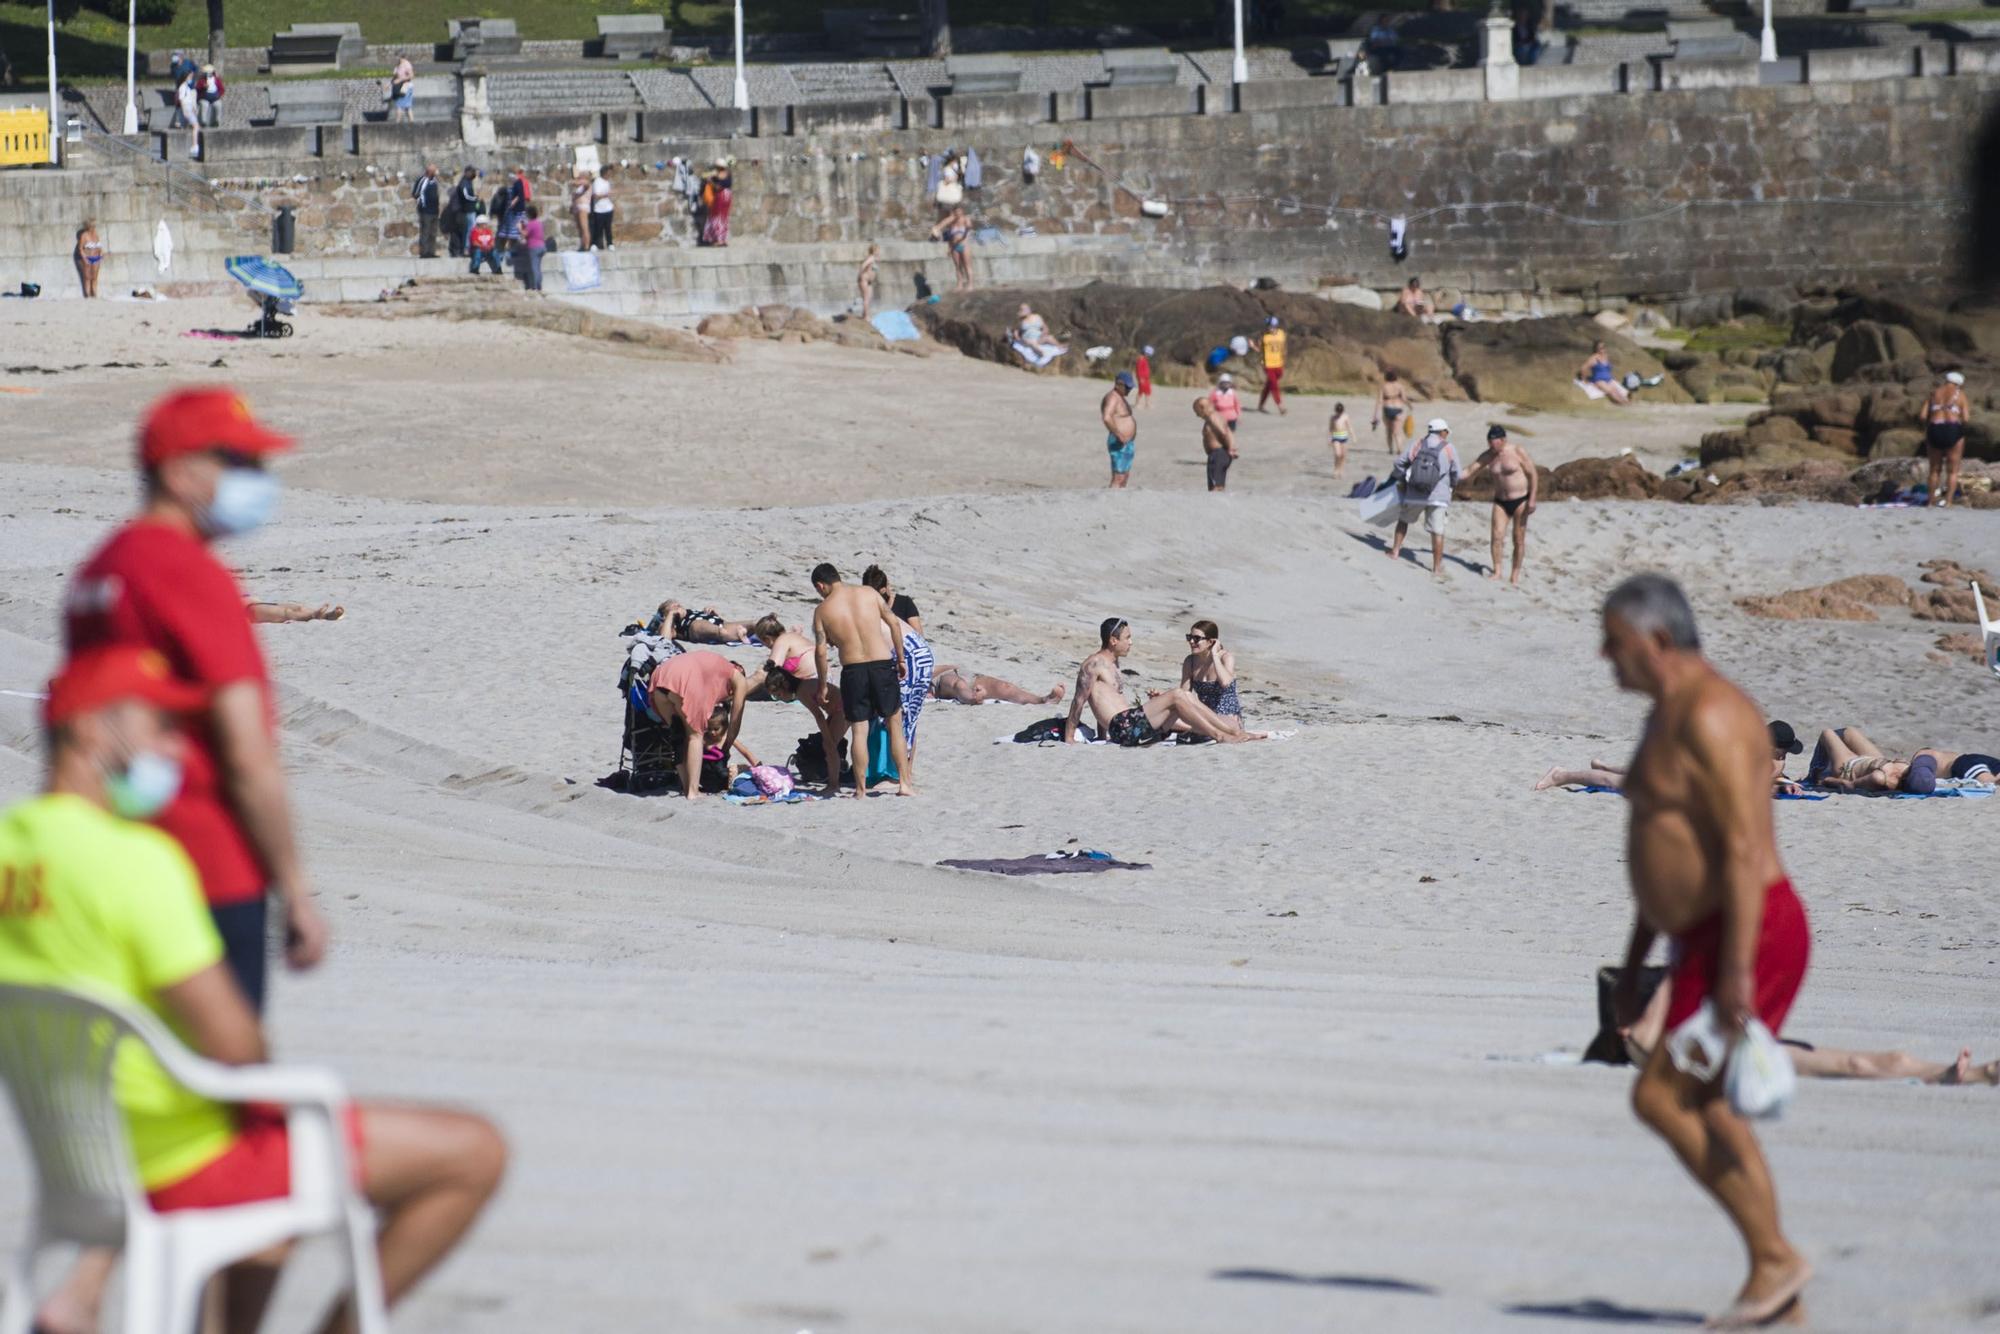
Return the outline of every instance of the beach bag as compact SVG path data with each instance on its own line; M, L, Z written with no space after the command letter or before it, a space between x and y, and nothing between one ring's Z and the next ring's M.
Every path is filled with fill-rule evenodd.
M1407 410L1403 416L1403 434L1407 439L1414 435L1415 425L1415 417L1413 412Z
M1435 436L1428 436L1410 459L1399 465L1398 480L1406 501L1414 502L1420 497L1428 497L1447 472L1441 456L1446 443Z
M1065 719L1061 717L1052 717L1032 724L1016 733L1013 739L1015 743L1037 743L1062 740Z
M758 792L767 797L782 797L790 794L794 785L792 775L788 770L768 765L759 765L752 768L749 775Z
M799 782L823 785L828 782L823 744L820 736L816 733L800 739L790 760L790 767L797 773ZM851 780L851 768L846 761L847 741L844 737L839 740L837 752L841 759L841 781Z

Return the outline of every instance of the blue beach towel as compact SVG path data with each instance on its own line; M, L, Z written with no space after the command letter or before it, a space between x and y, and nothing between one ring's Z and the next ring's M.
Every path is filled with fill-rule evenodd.
M869 322L888 341L913 341L919 339L921 335L908 313L900 310L887 310L876 313Z

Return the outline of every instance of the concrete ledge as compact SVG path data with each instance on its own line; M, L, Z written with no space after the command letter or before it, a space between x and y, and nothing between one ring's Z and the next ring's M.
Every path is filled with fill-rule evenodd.
M1305 107L1349 105L1348 81L1332 78L1278 80L1246 83L1237 87L1238 111L1253 112ZM1227 105L1222 94L1217 94L1214 104L1223 107Z
M647 140L660 141L675 139L719 139L735 137L745 132L747 114L732 108L717 108L657 111L649 110L641 113L641 123L644 136Z
M457 146L461 142L457 124L443 123L370 123L355 126L355 151L362 155L376 155L423 154Z
M1478 101L1485 101L1485 73L1483 69L1442 69L1406 72L1392 71L1386 75L1386 98L1389 105Z
M795 135L808 135L816 132L867 131L901 128L903 112L901 97L878 97L836 102L798 104L791 107L790 132Z
M1518 78L1519 97L1523 99L1614 94L1622 91L1623 64L1603 64L1532 66L1520 66Z
M271 158L318 157L320 150L319 128L314 126L240 129L211 129L203 133L203 161L213 163Z
M508 146L569 145L598 142L603 118L596 114L575 114L495 118L495 129L499 142ZM422 129L426 127L404 125L404 129Z
M1655 59L1654 86L1657 91L1685 91L1720 88L1757 86L1761 81L1759 61L1753 60L1709 61L1699 60Z
M1952 48L1952 71L1958 75L2000 73L2000 40L1954 44Z
M1915 74L1915 52L1909 47L1868 47L1864 48L1807 51L1805 58L1807 83L1850 82L1906 77Z
M1007 125L1048 122L1051 117L1051 98L1047 93L1013 93L970 96L954 96L943 99L944 124L947 128Z
M1197 111L1197 87L1169 84L1158 84L1086 89L1085 117L1092 121L1126 118L1191 115Z

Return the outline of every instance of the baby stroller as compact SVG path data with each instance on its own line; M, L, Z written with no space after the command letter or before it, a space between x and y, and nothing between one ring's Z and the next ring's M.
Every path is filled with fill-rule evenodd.
M277 317L281 314L295 314L296 303L304 294L303 284L286 269L258 256L237 256L225 260L225 271L245 287L251 299L259 308L259 318L246 329L245 337L279 338L292 336L293 327Z
M244 336L262 338L280 338L293 336L293 325L277 317L281 314L292 315L296 313L296 302L282 301L264 294L259 300L260 316L248 326Z

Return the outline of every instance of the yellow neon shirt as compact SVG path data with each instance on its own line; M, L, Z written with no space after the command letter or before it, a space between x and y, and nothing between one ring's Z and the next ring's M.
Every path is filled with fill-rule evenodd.
M76 796L49 793L0 812L0 982L101 994L141 1006L172 1027L156 995L222 960L222 947L192 864L178 843L155 828L123 820ZM142 1181L148 1190L172 1184L209 1165L231 1145L237 1133L230 1109L180 1087L136 1042L126 1041L113 1066L114 1085Z
M1282 369L1285 363L1286 335L1282 329L1276 329L1265 332L1262 339L1262 362L1267 368Z

